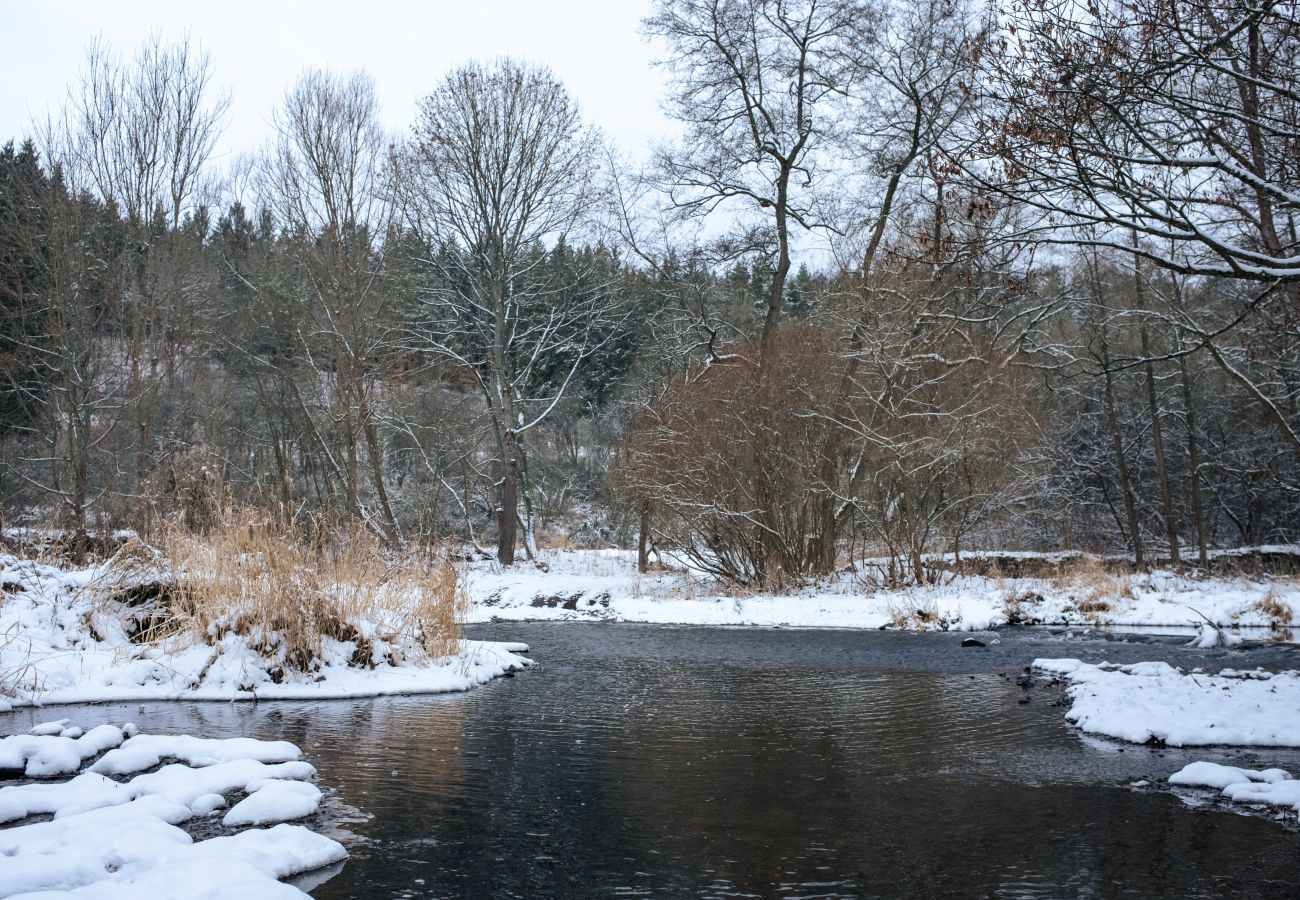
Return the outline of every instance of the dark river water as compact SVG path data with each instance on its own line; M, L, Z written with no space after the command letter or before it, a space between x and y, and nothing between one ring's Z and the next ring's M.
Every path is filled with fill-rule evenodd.
M1161 658L1190 666L1300 666L1292 650L1190 651L1171 641L1084 639L1027 631L1002 633L989 649L960 648L960 635L560 624L504 624L471 628L471 636L527 641L540 665L463 695L313 703L104 705L14 712L2 722L12 731L34 721L70 716L79 724L130 719L148 730L285 738L299 743L334 796L316 825L347 842L352 857L335 875L302 883L317 898L478 897L1300 897L1300 834L1265 818L1241 815L1162 790L1130 788L1135 779L1159 780L1196 758L1300 770L1300 754L1290 751L1167 750L1084 739L1063 724L1059 686L1016 683L1034 656L1063 656L1120 661Z

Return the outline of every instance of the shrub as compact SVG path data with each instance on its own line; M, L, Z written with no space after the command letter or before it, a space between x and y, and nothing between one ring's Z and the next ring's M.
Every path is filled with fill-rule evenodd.
M702 570L747 586L776 587L788 578L822 574L834 567L837 498L846 466L842 443L833 439L833 390L827 382L838 369L835 338L811 325L791 325L776 334L772 359L759 366L757 345L747 344L728 348L725 359L679 373L661 398L635 417L612 465L611 478L616 490L637 504L649 503L656 529Z

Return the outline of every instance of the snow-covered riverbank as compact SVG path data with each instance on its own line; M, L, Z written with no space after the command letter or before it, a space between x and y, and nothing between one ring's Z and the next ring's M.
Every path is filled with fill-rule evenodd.
M982 630L1006 624L1025 624L1183 628L1190 634L1207 619L1227 627L1269 628L1284 639L1291 623L1300 624L1300 581L1292 577L1195 577L1167 572L1113 575L1097 569L1067 570L1057 577L943 576L939 585L893 590L873 588L862 576L845 573L785 594L745 593L684 569L638 575L632 551L597 551L543 551L540 556L548 571L522 563L506 570L489 561L473 562L467 571L471 602L469 621L600 620L670 624L861 628L899 627L929 629Z
M388 644L359 622L355 641L322 637L320 655L302 671L295 671L265 648L275 645L274 636L228 630L220 634L196 635L188 632L142 641L133 631L140 609L113 597L123 586L105 567L61 568L0 555L0 710L10 705L170 699L213 700L250 699L315 699L461 691L529 665L525 645L516 643L461 641L458 653L434 659Z
M1187 672L1163 662L1144 662L1130 665L1090 664L1074 659L1035 659L1034 670L1062 678L1070 684L1066 692L1072 703L1065 718L1085 732L1137 743L1151 742L1173 746L1223 745L1232 746L1300 747L1300 673L1225 670L1213 675L1198 671Z
M201 897L213 900L257 898L302 898L308 895L279 880L341 862L348 855L342 845L303 826L285 823L315 814L323 793L311 782L316 772L293 743L242 738L218 739L138 733L135 725L101 725L85 732L65 719L38 725L29 733L0 738L0 775L40 779L0 788L0 823L17 823L0 830L0 897L25 897L45 890L98 898ZM219 821L222 833L197 842L182 826L208 819ZM50 816L42 821L23 821L35 816Z

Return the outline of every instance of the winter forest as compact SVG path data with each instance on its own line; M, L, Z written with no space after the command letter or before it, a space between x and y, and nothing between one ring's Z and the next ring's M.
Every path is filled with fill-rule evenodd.
M540 546L644 545L679 550L719 576L756 585L825 574L854 549L889 555L900 583L926 579L922 553L967 549L1082 549L1204 565L1209 548L1296 540L1300 499L1300 154L1300 9L1295 4L1157 0L1120 4L850 0L792 3L663 0L643 27L661 46L672 89L663 103L685 131L634 169L545 67L508 58L468 62L431 87L405 133L385 133L367 73L311 70L286 88L265 143L221 170L209 158L229 103L199 39L122 48L94 42L64 104L0 154L0 495L6 524L52 524L79 535L127 527L147 536L167 520L200 527L226 502L278 507L296 518L360 522L385 543L467 541L507 562Z
M403 897L1300 897L1300 670L1300 0L625 0L347 3L193 5L65 0L10 7L0 38L0 129L23 97L31 124L0 137L0 900L48 897L340 900ZM60 47L80 61L65 87Z

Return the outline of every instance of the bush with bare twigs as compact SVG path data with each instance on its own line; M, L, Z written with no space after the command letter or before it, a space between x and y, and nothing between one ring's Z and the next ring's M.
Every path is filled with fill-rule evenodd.
M650 505L656 529L703 571L748 586L777 587L786 579L826 573L834 566L836 497L846 466L842 444L831 439L833 392L826 390L827 373L835 371L835 337L810 325L788 326L776 334L773 357L761 364L758 346L746 344L729 348L724 358L679 374L660 399L637 414L616 457L610 478L619 492L636 503Z

